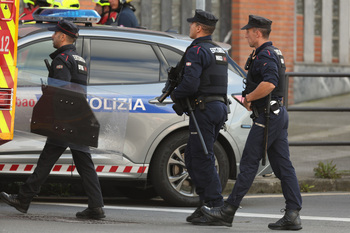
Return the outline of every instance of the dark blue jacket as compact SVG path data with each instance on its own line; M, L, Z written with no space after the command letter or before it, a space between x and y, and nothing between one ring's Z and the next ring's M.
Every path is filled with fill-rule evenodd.
M281 67L280 61L281 59L273 49L278 49L273 46L271 42L267 42L257 48L255 53L257 57L253 61L249 69L247 76L247 86L246 91L247 89L246 95L253 91L256 87L258 85L263 81L272 83L276 88L283 89L284 87L284 82L280 81L282 77L284 80L284 76L285 66ZM257 107L265 106L266 102L266 97L252 102ZM279 90L278 96L274 96L274 90L271 95L276 99L282 96Z
M51 81L55 79L85 85L87 85L87 69L86 64L84 59L77 54L76 47L72 44L68 44L70 45L65 45L59 48L49 56L54 60L52 61L49 73L49 78L52 78ZM50 82L49 85L53 85Z
M224 64L216 64L219 62L215 59L217 52L215 52L219 49L223 50L219 47L207 42L212 40L211 36L200 37L194 40L189 47L186 53L185 57L184 68L181 82L174 91L175 98L179 99L187 97L198 97L198 95L226 94L227 90L227 58L224 52L220 55L223 60L225 60ZM222 91L220 91L216 84L220 84L221 83L226 83L221 87ZM213 78L217 78L223 80L215 80L215 85ZM210 87L209 81L213 83ZM212 88L213 92L209 89ZM209 50L213 48L213 51Z

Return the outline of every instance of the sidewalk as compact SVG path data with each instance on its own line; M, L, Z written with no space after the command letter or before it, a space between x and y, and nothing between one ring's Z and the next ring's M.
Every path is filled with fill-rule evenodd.
M336 167L338 172L346 171L350 171L350 146L290 146L291 159L296 171L300 186L309 187L312 185L315 186L309 190L312 192L340 191L350 191L350 175L344 175L339 179L327 179L315 178L313 169L317 167L319 162L328 163L332 161ZM350 112L291 112L288 113L290 118L289 125L289 142L312 141L350 141L350 122L349 118ZM281 186L279 180L273 175L270 177L257 177L248 193L281 193ZM345 107L350 108L350 94L338 96L315 101L306 102L293 106L330 107ZM230 180L227 185L223 193L225 195L229 194L233 187L235 181Z

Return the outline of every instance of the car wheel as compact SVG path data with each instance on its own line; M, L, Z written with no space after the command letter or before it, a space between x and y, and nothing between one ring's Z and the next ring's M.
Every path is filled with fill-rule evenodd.
M150 171L151 182L159 195L167 202L175 206L198 206L199 202L199 198L195 192L195 187L189 175L185 166L184 155L185 150L188 139L188 132L183 131L174 134L165 140L156 151L152 160ZM226 152L218 141L214 145L214 152L216 159L216 167L218 171L221 183L223 188L225 187L229 176L229 161Z

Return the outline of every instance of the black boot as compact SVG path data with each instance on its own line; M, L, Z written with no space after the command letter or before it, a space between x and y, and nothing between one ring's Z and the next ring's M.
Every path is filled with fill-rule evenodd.
M103 207L98 207L94 208L87 208L83 211L75 213L77 218L86 219L100 219L105 218L105 214L103 209L101 208Z
M195 218L192 220L192 224L195 225L212 226L222 226L223 224L219 221L215 219L211 218L206 217L208 216L203 215L197 218Z
M202 211L201 213L201 207L203 206L199 206L191 215L186 218L187 223L188 222L192 222L193 220L193 219L202 217L203 215Z
M230 227L232 227L232 224L235 213L238 208L238 207L232 205L227 202L225 202L223 206L219 207L210 208L205 206L203 207L202 207L201 211L203 212L204 216L211 220L213 222L219 222L221 226L222 225Z
M23 213L27 213L28 208L29 210L30 202L26 203L22 201L18 198L18 195L14 194L8 194L4 192L1 192L0 194L0 198L7 204L14 207L15 208L19 211Z
M298 210L289 210L287 209L283 211L285 211L285 215L275 223L271 223L267 226L271 229L274 230L298 230L302 229L301 221L300 217L299 212Z

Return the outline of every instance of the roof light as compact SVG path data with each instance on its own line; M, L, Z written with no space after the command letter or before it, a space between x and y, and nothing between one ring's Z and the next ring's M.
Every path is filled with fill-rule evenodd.
M73 9L53 8L38 8L33 14L33 16L34 20L38 21L53 22L57 22L63 19L64 19L78 23L98 23L101 17L100 16L95 10L85 10Z

